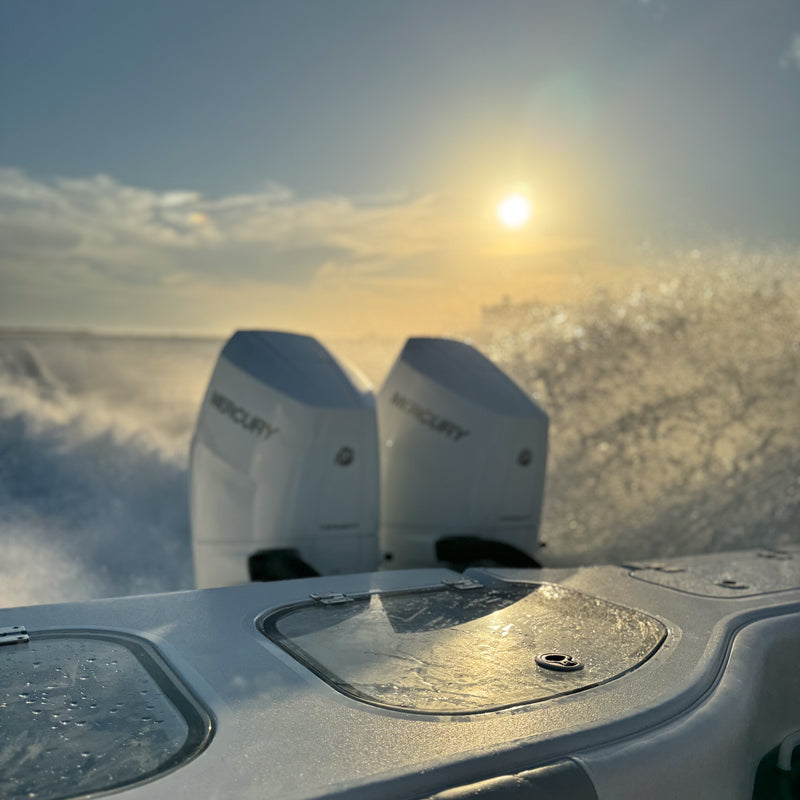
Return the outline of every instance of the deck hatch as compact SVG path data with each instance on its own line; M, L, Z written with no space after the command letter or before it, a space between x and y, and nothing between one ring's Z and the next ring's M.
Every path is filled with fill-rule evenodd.
M133 637L89 631L31 632L29 642L0 650L0 797L11 799L35 797L39 800L58 800L105 792L147 780L184 763L202 750L211 736L211 718L180 684L177 678L150 645Z
M502 584L478 587L465 592L442 587L427 590L356 595L347 605L302 604L264 616L258 623L262 632L339 691L365 702L402 711L430 714L468 714L496 710L577 692L610 681L639 666L655 652L667 634L663 623L643 613L554 584ZM543 653L567 653L584 667L578 671L552 671L537 665L536 657Z

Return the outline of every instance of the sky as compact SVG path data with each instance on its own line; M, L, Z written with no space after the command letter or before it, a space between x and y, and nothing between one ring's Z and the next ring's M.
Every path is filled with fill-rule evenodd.
M247 326L363 336L404 328L410 333L438 333L443 325L471 323L484 305L502 298L556 300L582 279L612 280L654 247L674 252L732 240L748 247L800 248L800 0L598 0L549 2L498 0L228 0L0 0L0 326L222 335ZM496 205L509 193L524 193L534 206L529 223L516 231L504 228L495 217Z

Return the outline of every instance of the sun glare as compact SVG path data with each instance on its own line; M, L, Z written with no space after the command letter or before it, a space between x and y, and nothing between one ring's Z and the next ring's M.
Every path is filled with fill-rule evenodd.
M519 228L526 224L531 216L532 208L528 198L520 194L514 194L506 197L501 201L497 208L497 216L501 223L507 227L512 228Z

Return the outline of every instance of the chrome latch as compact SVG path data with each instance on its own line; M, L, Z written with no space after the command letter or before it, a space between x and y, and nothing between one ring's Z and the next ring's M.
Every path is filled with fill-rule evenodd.
M353 602L354 598L348 595L340 593L328 593L324 594L310 594L309 597L316 602L325 605L333 605Z
M455 579L446 578L441 581L446 587L460 591L465 591L484 588L483 584L476 580L467 578Z
M21 626L13 626L0 628L0 646L24 643L29 642L29 636L25 627Z

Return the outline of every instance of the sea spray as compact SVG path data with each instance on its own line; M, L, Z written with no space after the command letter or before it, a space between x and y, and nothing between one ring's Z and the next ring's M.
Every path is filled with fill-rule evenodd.
M550 416L550 455L541 538L548 543L542 558L553 564L595 563L708 551L777 546L800 541L800 261L796 254L727 252L704 257L691 251L655 266L648 277L622 291L597 287L591 299L555 306L517 298L485 310L483 327L469 333L474 343L533 395ZM0 606L187 588L192 585L186 473L189 445L200 403L222 342L213 340L49 334L4 333L0 343ZM372 338L347 342L346 355L380 381L409 331L385 343Z
M551 418L550 453L542 535L551 563L582 563L753 547L775 547L800 540L800 287L798 261L775 259L753 265L745 259L714 269L690 256L688 262L653 276L620 297L599 290L590 302L569 307L548 307L531 303L509 303L485 310L484 325L475 335L476 343L542 404Z
M186 488L188 438L194 407L176 434L165 421L164 407L151 405L144 387L137 389L137 399L115 407L85 383L56 379L45 357L61 350L64 340L19 341L19 337L3 337L0 352L0 453L0 605L11 605L188 588L192 583ZM78 339L73 340L70 358L83 365L94 360L97 371L108 374L108 364L89 355ZM119 343L108 348L118 366ZM147 353L147 344L141 342L138 348ZM163 373L154 377L163 384Z

